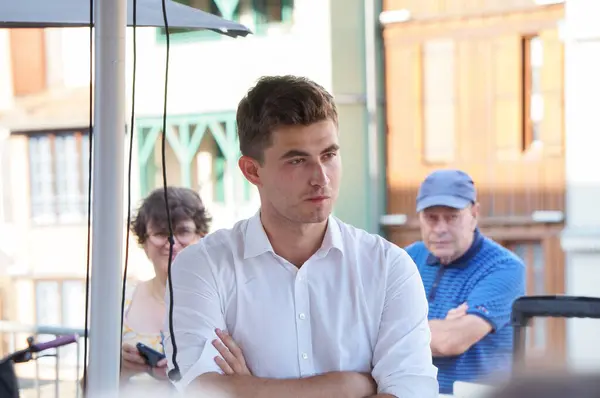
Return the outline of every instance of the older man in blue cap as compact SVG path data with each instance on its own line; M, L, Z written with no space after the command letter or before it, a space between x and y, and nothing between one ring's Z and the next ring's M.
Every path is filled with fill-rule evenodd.
M523 262L513 253L480 233L477 227L479 210L474 183L470 176L459 170L438 170L429 175L422 183L418 193L416 210L419 216L422 240L405 248L419 268L429 302L429 323L432 335L431 347L438 373L440 393L452 394L454 381L476 381L506 374L510 367L512 347L512 328L510 324L511 307L514 300L525 293L525 268Z

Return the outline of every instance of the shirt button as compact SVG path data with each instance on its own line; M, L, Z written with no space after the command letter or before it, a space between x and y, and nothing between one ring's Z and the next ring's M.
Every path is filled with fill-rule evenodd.
M304 277L300 276L298 278L299 281L303 281L304 279Z
M302 356L303 359L306 360L308 359L308 355L307 353L303 353Z
M299 319L304 320L306 317L304 313L300 313L299 315Z

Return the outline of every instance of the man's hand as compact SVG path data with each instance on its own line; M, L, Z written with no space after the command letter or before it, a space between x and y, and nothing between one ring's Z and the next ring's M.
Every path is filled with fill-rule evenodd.
M466 315L467 314L468 306L465 302L459 306L448 311L448 312L445 319L448 320L452 320L460 318Z
M213 345L221 355L214 358L217 364L226 375L242 375L251 376L252 374L248 368L242 351L239 346L228 333L219 329L216 329L216 333L219 338L212 341Z

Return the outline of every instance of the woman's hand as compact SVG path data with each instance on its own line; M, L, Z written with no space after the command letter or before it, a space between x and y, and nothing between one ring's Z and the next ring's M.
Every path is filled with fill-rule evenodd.
M146 363L143 357L139 353L136 347L129 344L123 344L122 349L122 375L128 378L139 373L149 372L150 368Z
M156 367L152 368L151 368L150 372L152 376L156 379L164 381L168 381L167 361L166 357L158 362Z

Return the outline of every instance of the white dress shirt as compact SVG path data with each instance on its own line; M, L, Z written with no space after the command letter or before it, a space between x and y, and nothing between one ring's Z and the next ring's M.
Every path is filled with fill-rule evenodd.
M427 316L428 306L422 281L414 263L404 250L380 237L355 228L330 216L322 247L299 268L275 254L258 215L239 222L232 229L216 231L185 249L176 258L172 267L174 299L173 325L178 350L177 361L183 378L175 385L181 391L199 375L209 372L221 372L213 358L219 354L210 342L216 338L215 327L227 331L241 347L248 366L253 375L266 378L302 378L334 371L370 372L377 384L379 393L387 393L400 398L425 398L438 396L437 369L433 366L430 348L430 333ZM168 332L165 338L165 349L171 370L172 343ZM169 330L167 317L164 330ZM168 289L166 299L169 307Z

